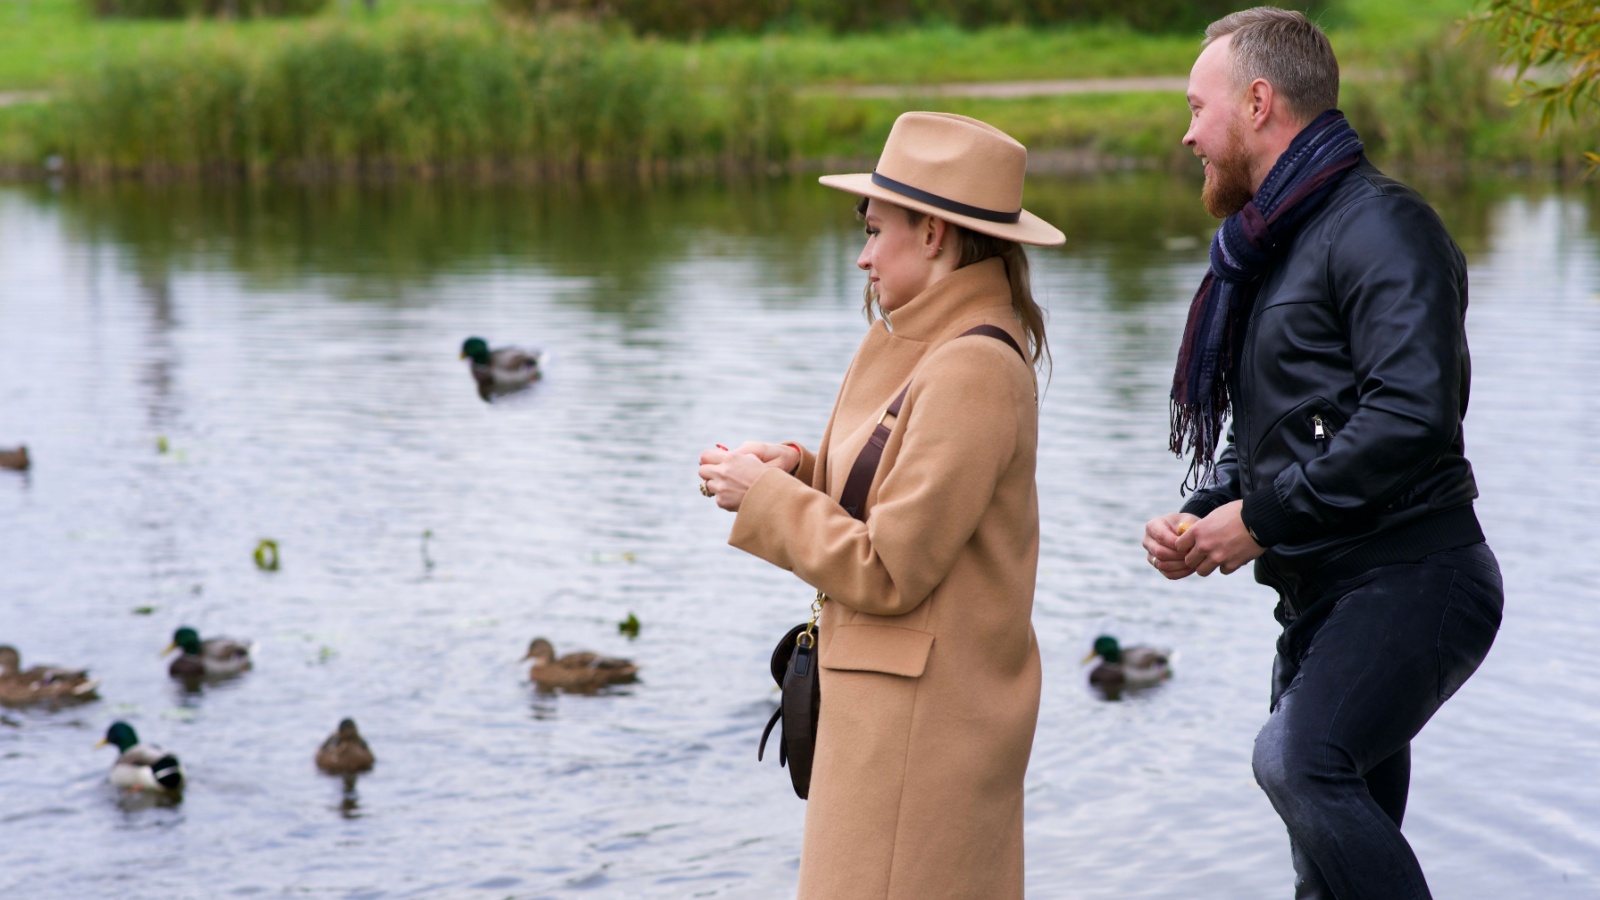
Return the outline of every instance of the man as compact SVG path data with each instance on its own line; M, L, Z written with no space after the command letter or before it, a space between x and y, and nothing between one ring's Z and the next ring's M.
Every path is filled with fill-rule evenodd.
M1484 659L1499 625L1503 598L1500 574L1473 512L1476 488L1461 435L1471 374L1463 326L1467 299L1464 257L1419 195L1382 174L1365 159L1358 136L1337 110L1338 68L1325 34L1300 14L1263 6L1231 15L1211 25L1189 81L1191 125L1183 141L1205 164L1203 199L1212 215L1227 218L1211 245L1212 266L1191 306L1173 386L1173 451L1194 454L1188 482L1198 488L1179 511L1148 522L1143 543L1150 563L1170 579L1232 571L1254 560L1256 579L1276 589L1280 624L1269 718L1255 742L1255 776L1289 830L1298 898L1429 898L1422 870L1400 830L1408 789L1411 739Z

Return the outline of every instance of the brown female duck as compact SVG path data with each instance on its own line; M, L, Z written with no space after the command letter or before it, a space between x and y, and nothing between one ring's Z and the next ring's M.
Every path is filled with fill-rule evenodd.
M25 471L30 468L31 462L26 445L22 445L15 448L0 449L0 469L7 469L21 471Z
M524 660L535 660L529 675L541 689L577 692L592 692L608 685L635 682L638 666L625 659L604 657L592 652L583 651L571 653L558 658L550 641L540 636L531 642Z
M352 719L346 718L339 723L336 731L326 739L315 754L316 765L322 771L331 775L352 775L368 771L374 767L375 757Z
M75 670L52 666L37 665L22 671L19 652L9 645L0 645L0 705L19 706L41 703L57 704L95 699L95 692L98 683L88 677L86 670Z

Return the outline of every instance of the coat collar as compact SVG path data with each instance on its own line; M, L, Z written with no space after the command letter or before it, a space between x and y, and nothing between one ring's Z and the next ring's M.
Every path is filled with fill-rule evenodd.
M895 337L925 343L935 341L957 326L974 318L995 313L994 307L1000 307L999 313L1009 318L1011 314L1010 287L1003 259L994 257L959 269L940 279L901 308L886 316Z

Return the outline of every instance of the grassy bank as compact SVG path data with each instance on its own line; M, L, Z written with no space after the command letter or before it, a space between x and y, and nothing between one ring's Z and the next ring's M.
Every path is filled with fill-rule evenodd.
M909 108L933 108L978 116L1018 136L1044 168L1109 164L1184 165L1190 160L1177 144L1188 114L1177 92L1056 96L1015 99L922 97L916 85L954 82L1187 74L1197 43L1195 36L1139 34L1117 25L1039 30L1002 27L973 32L934 28L842 36L790 32L695 41L657 41L571 20L533 26L498 19L486 0L379 1L379 14L368 17L360 3L336 4L316 20L295 22L103 22L87 18L74 0L17 0L0 14L0 90L48 90L49 102L0 106L0 166L33 170L52 157L73 174L136 172L155 175L388 172L538 174L788 167L874 156L897 113ZM1453 40L1449 26L1471 8L1471 0L1343 0L1324 21L1348 73L1344 104L1379 160L1435 165L1574 162L1586 148L1584 130L1568 124L1541 141L1532 111L1506 106L1507 87L1492 80L1493 55ZM903 97L878 100L853 98L832 88L863 84L907 86Z
M581 23L536 29L487 29L476 24L418 20L383 29L360 29L332 21L278 31L272 41L258 41L239 31L194 29L180 54L154 47L110 58L68 86L31 121L39 148L58 155L69 169L90 174L143 171L180 175L217 171L256 173L286 170L307 174L376 170L460 170L597 171L671 164L743 163L788 158L788 92L770 67L756 63L712 81L653 45L620 41Z

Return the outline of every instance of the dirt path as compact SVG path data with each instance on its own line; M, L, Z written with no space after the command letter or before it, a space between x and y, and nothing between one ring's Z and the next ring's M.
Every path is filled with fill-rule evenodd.
M0 91L0 107L22 104L48 101L51 96L50 92L42 91Z
M805 93L826 94L867 99L888 99L912 96L999 98L1140 92L1184 92L1187 88L1187 76L1161 76L1157 77L1101 78L929 84L814 87L805 89Z
M869 99L892 99L902 97L945 97L1006 98L1140 92L1181 92L1186 90L1187 78L1182 76L1102 78L892 85L813 86L802 89L802 93ZM49 101L52 95L49 91L0 91L0 107Z

